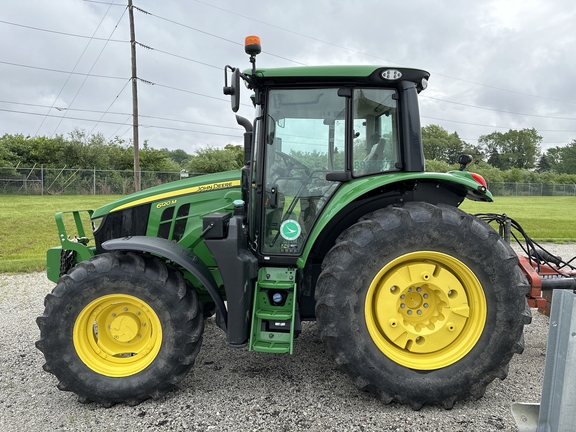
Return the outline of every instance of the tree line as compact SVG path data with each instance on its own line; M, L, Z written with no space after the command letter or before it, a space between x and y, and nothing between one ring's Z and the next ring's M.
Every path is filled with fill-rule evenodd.
M24 167L43 166L47 168L73 168L122 171L134 169L134 149L130 143L117 138L107 141L102 134L98 134L87 136L84 131L74 130L68 136L58 135L51 138L43 136L31 137L18 134L14 135L6 134L0 138L0 167ZM243 165L243 147L229 144L223 149L205 148L198 150L194 156L181 149L173 150L152 148L145 140L139 151L140 165L141 171L175 172L185 170L195 173L205 173L237 169Z
M458 167L458 156L462 154L469 154L474 158L470 170L481 174L488 182L562 183L576 183L576 139L564 146L557 146L541 152L542 138L534 128L517 130L510 129L506 132L494 132L490 134L480 136L477 145L473 145L461 139L456 132L450 133L439 125L429 125L422 128L423 148L428 171L445 171Z
M437 125L429 125L422 128L422 138L427 171L444 172L458 167L457 158L462 154L470 154L473 158L472 170L482 175L490 182L576 183L576 139L564 146L553 147L544 152L540 150L542 138L535 129L510 130L506 132L496 132L480 136L476 145L470 144L460 138L456 132L451 133ZM51 138L42 136L35 137L6 134L0 138L0 167L30 167L42 165L47 168L80 168L87 169L128 171L133 169L133 146L129 143L117 138L108 141L100 134L87 136L83 131L75 130L66 136L60 135ZM238 169L243 165L243 146L228 144L222 149L210 147L199 148L193 155L183 150L154 149L145 141L140 151L140 165L142 171L157 171L172 172L186 170L192 173L210 173ZM310 161L314 155L306 155L298 155Z

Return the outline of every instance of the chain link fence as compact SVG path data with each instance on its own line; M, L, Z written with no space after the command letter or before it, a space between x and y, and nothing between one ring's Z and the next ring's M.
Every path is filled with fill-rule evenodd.
M120 195L125 195L134 191L134 175L133 171L70 169L58 169L38 167L27 168L9 167L0 167L0 194L37 195L105 195L109 194ZM576 196L576 184L534 183L499 182L488 182L488 189L496 196ZM180 179L185 177L199 175L186 172L169 172L141 171L141 190Z
M0 194L37 195L105 195L109 194L120 195L125 195L134 191L134 172L129 170L123 171L108 170L64 169L56 169L40 167L26 168L0 167ZM141 189L147 188L194 175L186 172L169 172L141 171Z
M488 189L496 196L576 196L576 184L537 183L498 182L488 182Z

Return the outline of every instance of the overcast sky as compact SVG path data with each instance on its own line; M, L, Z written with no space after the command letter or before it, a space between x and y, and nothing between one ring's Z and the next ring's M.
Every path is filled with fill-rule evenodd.
M406 1L370 0L348 1L310 0L272 1L194 0L167 1L133 0L135 6L148 13L135 10L136 41L153 49L137 48L138 82L141 146L145 139L154 148L182 149L190 153L204 146L222 147L228 143L241 144L243 129L236 125L228 97L222 94L224 65L250 67L243 46L245 36L253 34L261 36L263 53L256 58L258 67L339 64L368 64L415 67L431 72L429 88L420 94L422 125L437 124L475 145L479 136L510 129L535 128L543 138L542 149L569 144L576 136L576 2L572 0L446 0ZM89 134L101 132L107 140L117 136L127 141L132 139L129 25L126 0L37 0L15 1L3 0L0 12L0 133L51 136L79 128ZM240 115L253 118L248 91L243 92Z

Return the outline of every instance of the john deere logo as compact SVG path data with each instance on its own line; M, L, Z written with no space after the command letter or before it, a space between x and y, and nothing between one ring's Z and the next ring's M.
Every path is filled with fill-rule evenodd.
M297 239L301 233L301 228L298 222L290 219L283 222L280 227L280 232L283 238L290 241Z

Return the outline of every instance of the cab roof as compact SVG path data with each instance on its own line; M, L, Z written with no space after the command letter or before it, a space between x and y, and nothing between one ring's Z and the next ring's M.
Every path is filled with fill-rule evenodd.
M429 80L430 73L420 69L367 65L338 65L334 66L308 66L256 69L255 77L259 84L264 86L301 83L361 84L383 86L396 86L398 82L409 81L415 83L419 91L426 87L422 80ZM247 70L243 73L248 76L252 75L252 70Z

